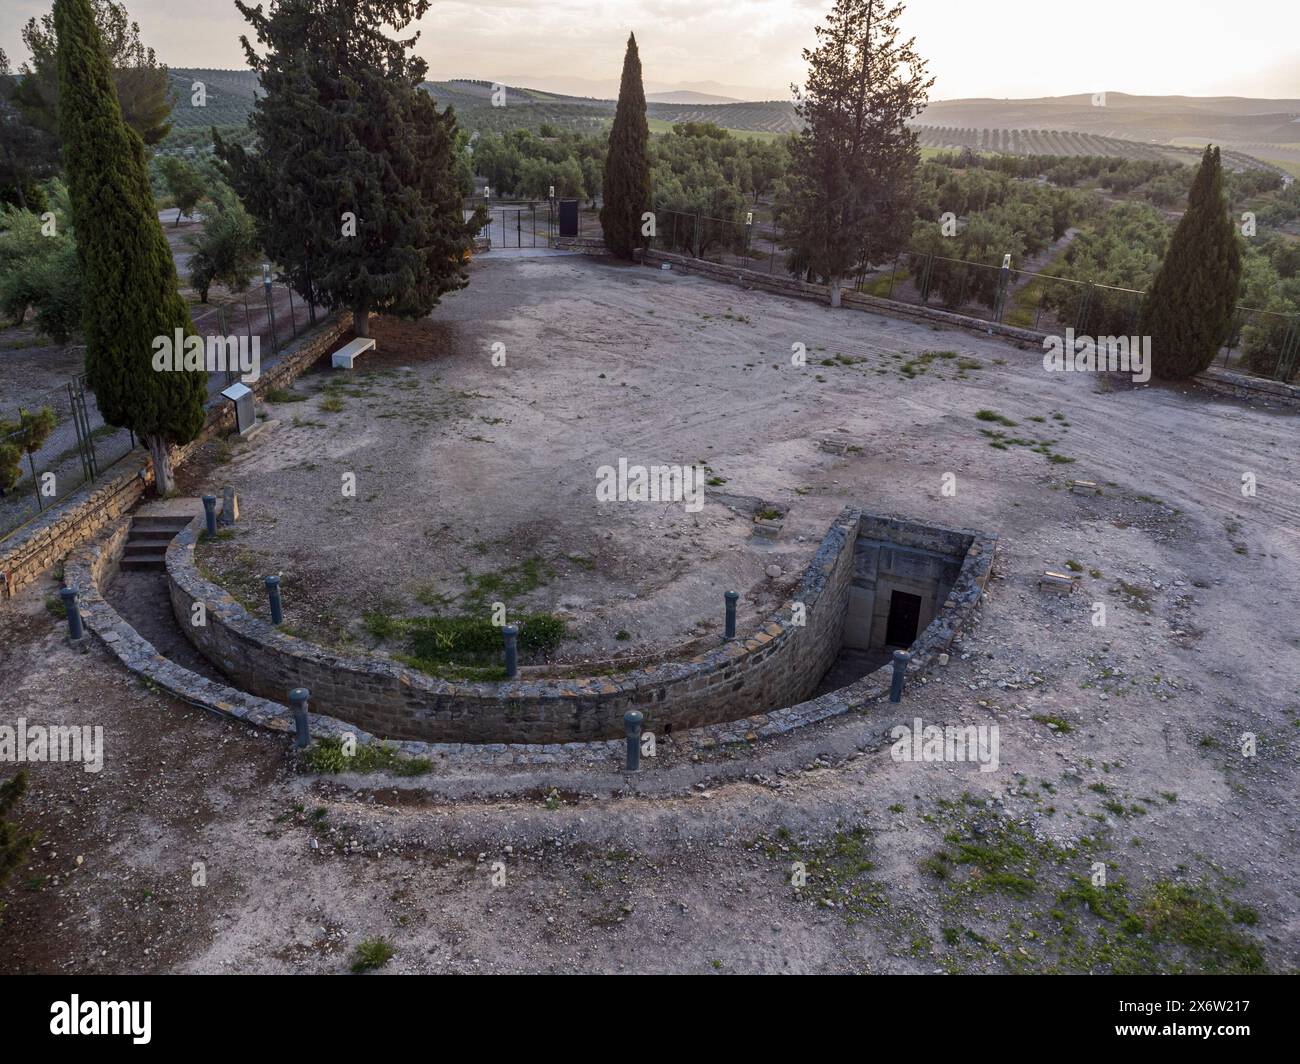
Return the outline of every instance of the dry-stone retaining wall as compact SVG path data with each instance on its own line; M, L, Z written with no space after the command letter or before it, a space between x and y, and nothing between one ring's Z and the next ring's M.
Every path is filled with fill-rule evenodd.
M221 715L280 732L293 731L292 717L284 704L209 680L163 657L101 598L100 587L114 575L127 537L130 522L120 521L93 543L74 552L68 560L65 583L80 590L79 610L88 631L100 639L128 669L176 697ZM945 549L965 549L965 560L941 612L914 644L911 671L919 671L934 661L970 619L992 565L996 537L965 531L953 531L849 512L861 534L868 536L886 534L917 546L936 535ZM673 734L672 743L702 752L716 746L773 737L848 712L861 710L888 691L891 669L888 665L843 688L791 706ZM575 766L605 764L615 768L621 762L623 743L617 740L566 743L472 742L428 742L408 740L392 744L404 756L429 758L434 761L485 766ZM362 744L384 741L352 723L314 712L309 716L312 738L351 736Z
M838 654L858 513L848 509L833 524L806 572L797 600L805 605L806 624L794 624L788 606L756 632L687 661L667 663L608 677L508 681L499 683L452 683L384 659L347 657L292 637L249 615L235 600L199 575L192 558L200 523L183 530L167 549L167 566L173 609L187 636L204 655L246 690L275 699L297 685L310 688L315 708L391 738L433 741L546 743L613 739L623 734L623 715L631 709L642 711L648 728L660 734L743 717L756 708L794 705L810 694ZM205 602L208 623L199 629L185 623L195 600Z
M270 699L284 698L289 688L309 688L314 708L388 738L431 742L551 744L615 739L622 734L624 712L635 708L645 714L645 728L661 735L718 723L720 740L775 733L848 708L842 697L807 700L839 653L861 512L847 508L831 527L806 571L799 594L755 633L699 656L606 677L530 679L497 683L456 683L440 680L382 658L346 657L289 635L253 617L226 592L199 575L193 557L200 521L181 532L167 549L167 571L174 613L193 644L239 686ZM942 609L917 640L913 668L919 670L936 650L946 647L979 596L991 562L993 538L869 516L871 535L887 534L890 528L915 540L929 534L960 538L955 549L967 559ZM886 670L855 685L858 701L887 681ZM196 600L206 604L207 625L197 628L187 623ZM793 602L804 603L806 624L794 624Z

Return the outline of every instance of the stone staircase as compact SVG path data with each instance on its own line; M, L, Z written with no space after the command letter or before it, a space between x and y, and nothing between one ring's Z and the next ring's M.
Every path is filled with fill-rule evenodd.
M128 537L120 564L121 570L136 571L162 571L164 567L165 551L167 546L177 533L189 523L191 516L146 515L133 517Z

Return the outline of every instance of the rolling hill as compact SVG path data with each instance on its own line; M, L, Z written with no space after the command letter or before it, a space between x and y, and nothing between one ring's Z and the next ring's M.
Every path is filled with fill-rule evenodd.
M967 99L932 102L915 122L926 147L963 147L1026 154L1102 154L1133 158L1182 158L1208 142L1218 143L1238 166L1259 165L1252 160L1266 160L1280 168L1300 165L1300 99L1269 100L1232 97L1142 96L1108 92L1100 102L1084 95L1015 100ZM612 120L614 100L561 94L519 86L506 86L505 106L492 106L493 83L485 80L461 79L424 83L440 105L454 107L465 129L484 132L549 125L562 129L596 131ZM182 142L193 142L208 126L231 127L244 125L259 87L253 71L174 68L171 73L178 95L173 121L178 134L192 131ZM776 136L798 130L798 119L790 101L718 102L725 98L691 91L650 95L646 111L656 131L684 122L711 122L728 129ZM203 81L207 91L206 108L189 106L192 82Z

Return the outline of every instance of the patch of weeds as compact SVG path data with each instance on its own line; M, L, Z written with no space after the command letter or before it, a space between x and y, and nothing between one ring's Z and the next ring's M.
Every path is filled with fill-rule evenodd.
M883 883L867 877L875 866L869 855L871 835L867 828L835 831L824 843L787 856L784 849L771 844L766 848L769 855L784 860L799 860L804 864L808 877L807 887L799 892L799 897L842 912L847 922L854 923L865 916L881 914L889 907Z
M62 599L57 595L46 595L44 599L44 606L48 613L55 618L62 620L67 620L67 614L66 607Z
M469 612L487 612L487 606L494 601L508 602L512 599L525 595L545 585L554 574L542 558L533 555L517 565L494 572L473 574L466 570L463 574L467 588L462 597L462 605Z
M1074 559L1070 559L1065 562L1067 568L1074 572L1083 572L1084 566Z
M409 777L427 774L433 768L429 758L405 758L398 755L396 748L384 743L358 744L351 756L346 753L341 738L331 736L319 739L301 755L301 764L306 771L316 774L336 774L344 772L367 773L388 772L398 776Z
M948 878L952 871L950 856L944 851L939 851L923 859L920 863L921 870L936 879L943 880Z
M293 403L306 401L309 396L281 387L269 389L262 397L267 403L278 404Z
M1152 593L1150 589L1130 584L1120 578L1112 590L1125 596L1127 606L1135 611L1148 614L1152 612L1152 606L1150 600Z
M1044 714L1033 715L1031 719L1045 726L1054 727L1055 730L1063 734L1068 734L1073 730L1071 725L1063 719L1056 716Z
M363 614L362 623L366 631L377 640L385 640L396 636L402 629L402 621L388 613L381 610L372 610Z
M620 629L615 635L615 639L619 641L627 641L632 638L630 633L624 629Z
M351 971L355 974L359 974L382 967L394 956L394 950L390 942L385 938L371 938L364 940L357 945L352 956Z
M469 675L478 669L499 670L503 652L502 629L483 616L414 618L403 622L412 662L418 668L438 676L464 669ZM545 656L567 637L566 623L548 612L521 616L514 621L518 628L518 647L522 655Z
M995 423L1008 427L1016 427L1018 423L1002 414L987 408L983 408L976 411L975 416L978 420Z
M955 864L967 866L970 874L961 887L971 892L995 892L1025 898L1034 894L1040 854L1045 848L1024 829L1014 824L995 821L990 823L978 822L948 833L944 839L952 849L952 859Z
M334 413L342 411L344 407L343 401L336 396L331 395L322 400L319 405L319 409L326 412Z

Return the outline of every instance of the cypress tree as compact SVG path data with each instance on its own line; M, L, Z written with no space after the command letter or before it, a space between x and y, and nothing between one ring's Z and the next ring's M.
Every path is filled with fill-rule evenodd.
M630 35L627 44L616 111L610 134L603 178L603 201L600 217L606 248L616 256L630 260L634 249L642 244L642 215L651 209L651 190L648 145L649 135L640 59L634 35Z
M352 309L356 334L367 337L369 312L378 311L409 317L427 316L443 294L467 284L464 266L481 219L464 220L454 111L438 111L431 97L419 88L427 70L424 61L409 54L419 34L400 41L384 34L384 26L400 31L427 12L430 0L279 0L267 9L236 2L267 51L263 56L242 38L249 64L258 72L262 92L249 119L257 143L253 152L215 138L230 181L255 221L263 248L304 298L330 309Z
M1151 339L1152 373L1158 377L1171 380L1186 379L1208 368L1230 335L1241 276L1241 250L1224 194L1219 149L1208 145L1188 195L1188 208L1180 220L1143 305L1138 333Z
M107 424L131 428L147 445L153 462L156 492L167 495L173 488L169 446L193 439L203 424L207 377L203 372L154 371L155 338L172 340L178 328L187 336L195 333L187 307L178 290L174 261L156 213L141 137L124 123L113 83L111 66L88 0L56 0L54 14L59 43L60 127L78 254L85 282L86 372L100 410Z

